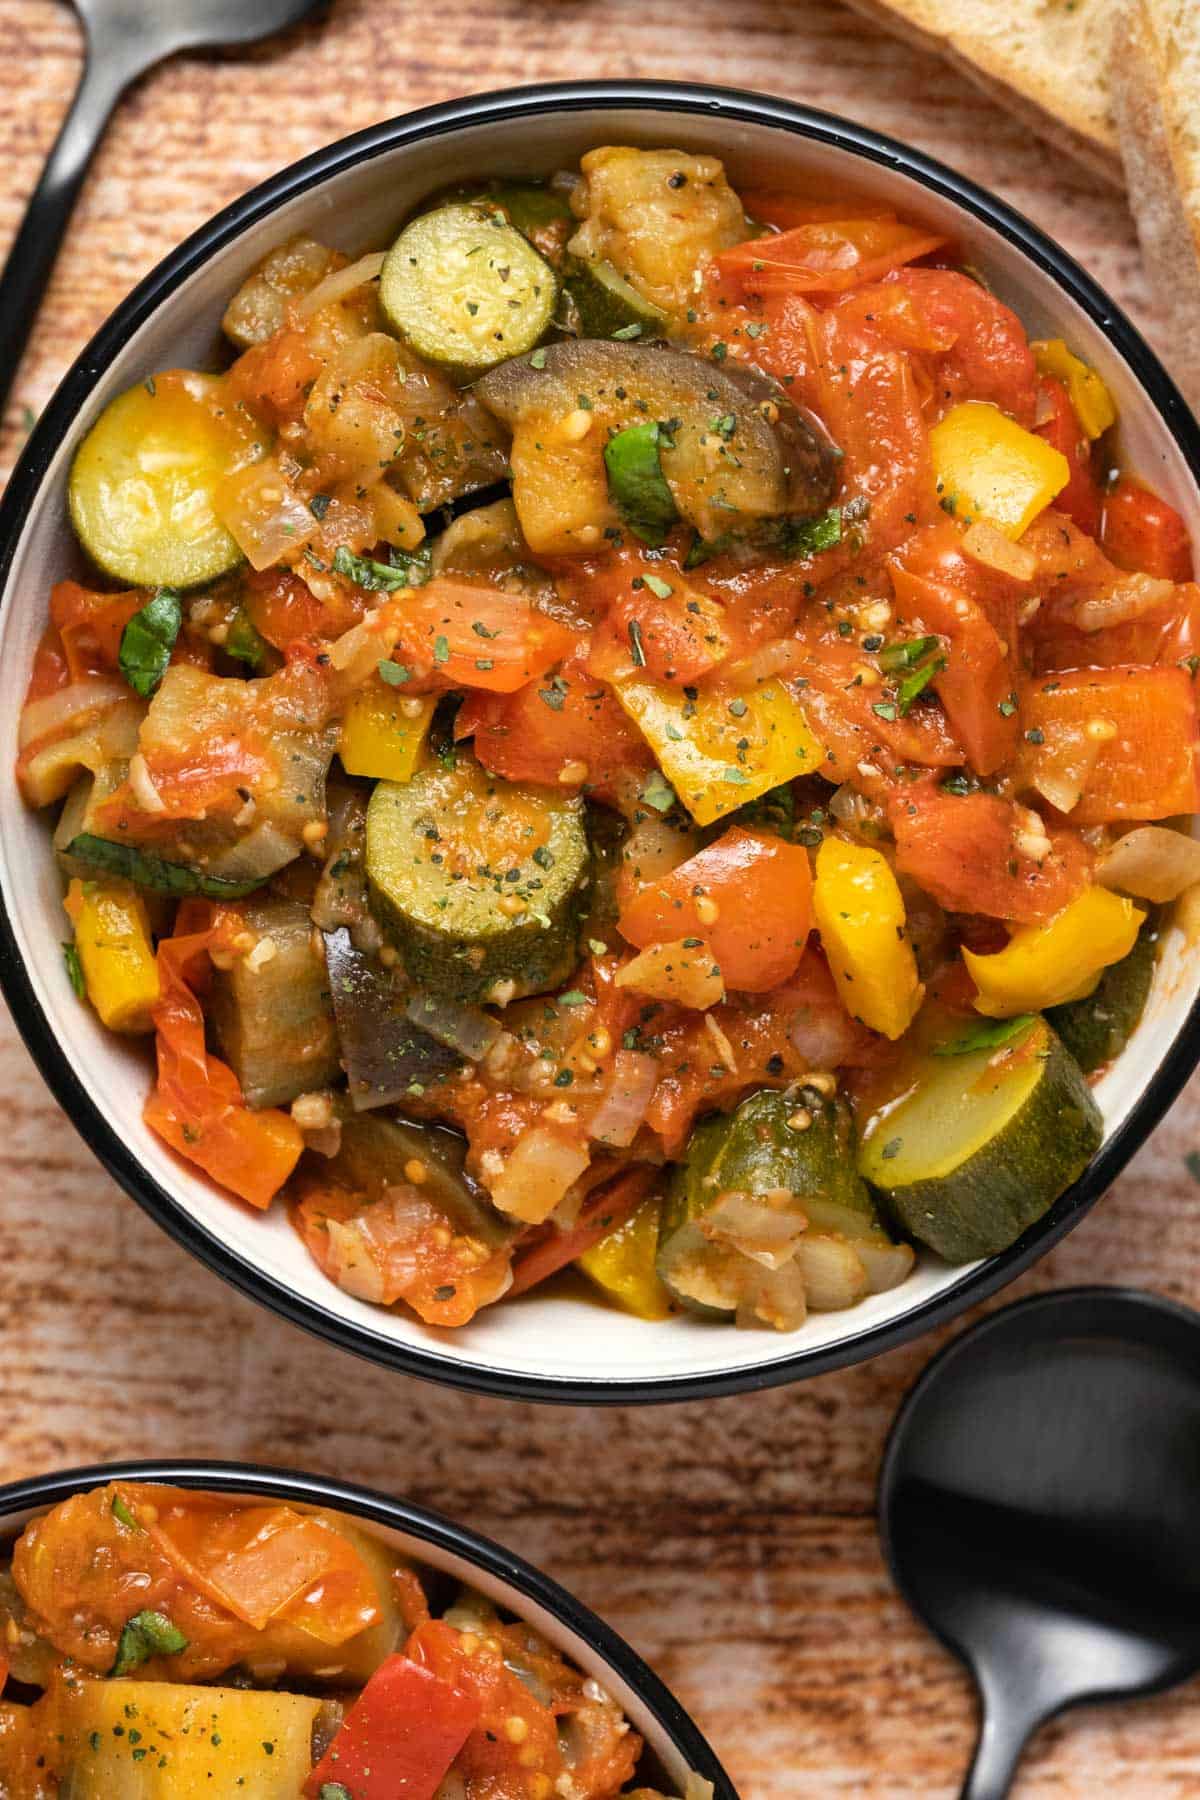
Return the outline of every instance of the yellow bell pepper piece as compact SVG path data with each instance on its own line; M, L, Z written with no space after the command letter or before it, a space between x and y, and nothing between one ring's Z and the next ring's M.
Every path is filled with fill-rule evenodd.
M618 683L616 690L621 705L646 738L665 777L696 822L706 826L771 789L821 766L825 754L810 730L802 708L784 685L772 679L741 695L725 691L703 691L691 702L680 688L636 678Z
M1131 951L1146 913L1128 899L1094 885L1045 923L1018 927L1003 950L984 955L963 951L964 961L978 989L975 1009L990 1017L1012 1017L1084 998L1094 990L1104 969L1124 958Z
M1016 541L1031 523L1069 483L1071 471L1067 460L1058 450L989 403L969 401L956 406L930 432L930 445L939 498L944 507L960 520L985 520Z
M405 697L401 688L390 687L378 675L354 694L343 717L338 749L344 770L351 775L396 782L408 782L418 766L436 703L436 696Z
M893 1041L903 1035L919 1008L924 993L911 944L906 935L906 911L896 878L884 855L870 848L827 836L817 854L813 898L814 916L841 1000L853 1017Z
M661 1199L651 1194L640 1205L630 1218L577 1259L577 1265L605 1295L639 1318L650 1320L663 1320L671 1314L670 1296L656 1273L656 1259L661 1211Z
M1117 412L1109 390L1099 374L1070 351L1062 339L1034 341L1031 345L1039 373L1062 381L1066 387L1081 428L1090 440L1097 439L1116 422Z
M137 891L126 883L75 879L71 881L64 906L74 925L76 949L88 997L105 1026L117 1032L140 1033L153 1030L152 1009L159 997L160 986L146 903Z

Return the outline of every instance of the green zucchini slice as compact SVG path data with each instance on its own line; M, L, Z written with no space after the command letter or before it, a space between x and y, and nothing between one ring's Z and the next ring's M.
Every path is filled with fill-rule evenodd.
M1152 986L1161 933L1161 919L1152 912L1141 928L1132 950L1120 961L1105 969L1096 988L1085 998L1047 1010L1047 1018L1085 1074L1092 1074L1121 1054L1141 1019Z
M666 335L667 317L657 306L643 298L609 261L589 261L569 255L564 268L564 285L575 310L579 337L595 339L638 339L646 341Z
M373 910L396 944L413 985L438 1000L471 1001L491 998L501 1002L553 988L569 974L577 959L577 930L589 859L581 803L550 791L510 783L488 775L461 752L453 765L422 769L407 783L378 782L367 810L366 871Z
M327 969L319 934L314 932L307 905L297 899L269 898L241 909L246 927L258 941L259 954L237 956L230 970L215 970L209 1012L221 1053L237 1075L250 1108L286 1105L303 1093L314 1091L340 1079L341 1071ZM265 960L258 960L265 946L272 947Z
M502 209L512 225L526 237L543 257L557 268L561 262L566 242L578 224L564 195L552 188L532 183L499 183L482 198L483 202Z
M388 254L380 279L380 302L390 326L428 361L470 375L533 348L550 326L557 305L558 285L553 270L498 207L458 202L419 216L407 225Z
M84 548L101 571L132 587L185 589L213 580L242 561L240 548L218 518L213 503L216 488L235 460L235 441L203 397L213 378L170 374L136 386L111 402L82 442L71 469L68 493L71 521Z
M858 1168L908 1232L953 1264L1001 1252L1039 1219L1082 1172L1103 1140L1103 1120L1078 1065L1044 1018L1035 1018L1004 1046L921 1060L912 1092L872 1120L863 1135Z
M776 1238L779 1254L802 1249L815 1260L814 1245L825 1244L843 1257L847 1246L894 1252L873 1198L856 1169L853 1118L846 1102L803 1087L798 1093L764 1090L746 1097L732 1114L713 1116L694 1131L685 1161L676 1169L663 1210L657 1263L659 1276L678 1302L709 1317L734 1314L762 1267L730 1238L739 1239L747 1200L761 1202L764 1215L758 1222L765 1248ZM857 1298L872 1285L866 1264L859 1265Z

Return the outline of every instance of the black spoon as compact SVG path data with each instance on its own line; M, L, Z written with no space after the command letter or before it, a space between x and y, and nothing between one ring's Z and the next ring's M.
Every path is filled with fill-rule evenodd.
M897 1416L884 1458L878 1497L883 1544L894 1578L912 1608L974 1675L982 1703L982 1729L962 1800L1000 1800L1009 1792L1024 1745L1035 1729L1056 1713L1083 1702L1153 1693L1177 1684L1200 1669L1200 1315L1148 1294L1117 1288L1086 1288L1034 1297L991 1316L952 1343L924 1372Z
M73 0L85 26L86 44L84 67L74 100L46 163L0 277L0 411L6 401L82 181L111 112L126 87L156 63L179 51L224 48L253 43L299 22L327 4L327 0Z

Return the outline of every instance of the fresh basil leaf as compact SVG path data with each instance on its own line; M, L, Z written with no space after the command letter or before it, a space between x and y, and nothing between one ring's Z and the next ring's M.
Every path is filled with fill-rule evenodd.
M897 699L900 715L906 716L913 703L926 688L948 666L945 655L936 655L919 667L914 669L899 682L897 688Z
M72 987L78 998L82 999L86 998L86 985L79 953L76 945L72 942L63 942L62 947L64 964Z
M84 833L76 836L65 847L64 854L92 867L120 877L152 891L183 897L197 896L218 899L232 899L245 896L263 885L268 876L240 879L208 875L186 865L166 861L141 850L135 845Z
M888 673L897 673L914 667L939 646L941 640L933 634L916 638L885 643L879 651L880 666Z
M182 622L182 608L178 593L163 587L127 623L121 635L118 660L121 672L134 690L143 698L149 698L158 687L166 671Z
M780 548L784 555L793 558L804 558L836 546L842 539L842 509L835 506L818 516L805 519L788 519L783 522L780 533Z
M229 626L223 648L228 656L247 665L256 671L262 668L267 658L269 646L252 622L244 607L239 608Z
M982 1021L970 1027L957 1037L935 1047L934 1054L938 1056L957 1056L980 1050L1000 1048L1022 1035L1036 1020L1036 1014L1025 1014L1006 1019Z
M123 1628L119 1640L117 1656L110 1672L112 1676L123 1676L155 1655L177 1655L189 1647L189 1641L164 1613L146 1610L134 1615Z
M616 433L605 446L604 459L611 497L621 517L630 530L651 548L660 547L678 518L675 503L661 467L660 450L665 438L657 421L644 421Z
M112 1514L122 1525L132 1530L142 1530L124 1500L119 1495L113 1498L111 1508Z
M367 592L393 592L404 588L424 585L431 576L431 554L427 547L412 553L392 548L387 564L358 555L339 545L335 553L332 566L335 572L344 575Z

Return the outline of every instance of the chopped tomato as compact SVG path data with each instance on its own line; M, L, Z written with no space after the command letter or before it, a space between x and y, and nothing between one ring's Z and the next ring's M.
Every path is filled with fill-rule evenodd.
M935 515L936 498L921 391L909 356L887 344L871 325L837 306L821 313L797 293L771 294L763 301L767 332L754 352L765 368L782 379L790 378L789 395L818 415L841 452L838 503L861 515L861 522L845 532L840 551L841 563L851 561L860 542L864 553L881 553L899 545L917 524Z
M588 792L610 799L620 773L648 769L653 761L643 736L631 723L606 684L592 676L581 659L572 658L544 682L532 682L510 695L470 693L458 711L455 728L457 738L473 737L475 755L484 767L510 780L568 787L585 786Z
M1105 496L1100 526L1100 540L1109 557L1120 567L1179 582L1191 581L1193 570L1192 548L1186 525L1177 510L1129 476L1123 476Z
M782 231L812 223L844 220L850 218L858 220L896 220L893 208L866 199L847 195L838 201L815 201L782 190L764 189L760 190L742 190L742 201L747 218Z
M592 600L608 602L605 616L596 631L587 658L592 673L608 680L640 668L648 679L683 685L694 683L716 668L731 652L721 604L670 566L648 564L635 557L624 556L588 584Z
M1033 681L1026 690L1024 710L1027 730L1021 770L1027 782L1055 796L1055 777L1066 778L1080 797L1070 809L1071 823L1082 826L1125 820L1153 820L1195 811L1198 805L1196 761L1197 731L1195 687L1188 673L1182 669L1127 666L1108 669L1079 670Z
M378 1595L372 1574L351 1541L323 1520L281 1504L240 1507L218 1506L203 1495L166 1506L138 1505L131 1492L131 1511L169 1561L193 1587L257 1632L263 1631L273 1619L287 1619L326 1645L337 1646L378 1621L381 1615Z
M284 328L261 344L252 345L236 361L229 372L227 379L234 398L275 426L298 421L303 414L311 386L322 371L323 361L309 346L302 331Z
M889 787L905 767L951 767L961 763L965 756L940 706L914 705L906 716L900 714L895 702L880 686L868 684L863 678L864 655L852 640L824 635L808 642L800 695L811 729L826 750L826 760L820 772L833 782L850 782L866 791Z
M468 1800L528 1800L533 1792L549 1792L564 1769L554 1710L539 1700L510 1665L515 1647L508 1642L513 1628L501 1627L493 1636L464 1645L464 1635L442 1621L431 1621L412 1634L405 1653L415 1662L471 1697L478 1707L478 1718L455 1760L455 1770L465 1783ZM540 1774L551 1786L535 1781Z
M205 1016L195 989L204 985L208 952L218 944L228 945L240 927L240 915L229 909L211 909L209 923L160 942L157 956L161 995L154 1008L158 1078L144 1111L145 1122L176 1151L247 1202L264 1211L296 1165L304 1146L301 1132L289 1115L276 1108L249 1111L235 1073L205 1048Z
M888 810L896 841L896 865L950 912L982 914L1019 923L1046 919L1064 907L1086 884L1090 858L1081 840L1071 831L1048 829L1050 851L1040 860L1030 854L1021 814L1013 804L985 793L955 794L925 783L896 794Z
M809 948L791 979L767 996L732 999L702 1017L654 1008L639 1026L639 1040L649 1045L660 1062L660 1078L647 1113L647 1122L662 1138L665 1154L678 1157L699 1114L732 1104L748 1090L762 1086L783 1087L805 1073L857 1062L868 1052L874 1036L850 1018L838 996L825 959L818 949Z
M330 597L322 601L298 576L285 569L271 568L261 571L248 571L244 581L244 603L251 622L263 638L283 652L297 640L334 638L357 623L365 611L370 597L350 583L329 583Z
M666 876L643 885L622 910L618 923L622 935L638 948L697 936L706 939L728 988L755 993L766 992L784 982L800 964L812 924L810 863L806 850L777 836L734 827Z
M444 1210L417 1187L394 1184L375 1200L317 1174L301 1179L294 1191L297 1226L316 1262L326 1275L346 1292L380 1305L391 1305L403 1299L427 1324L454 1327L468 1323L482 1307L502 1297L508 1283L509 1255L506 1249L489 1250L482 1242L454 1230Z
M810 220L776 235L752 239L717 254L713 264L720 277L735 277L747 292L763 294L783 292L832 294L879 279L890 270L938 250L946 241L943 235L887 217L844 217Z
M1065 456L1071 468L1071 476L1067 487L1059 493L1055 501L1056 508L1070 517L1083 530L1094 536L1100 527L1101 493L1093 471L1090 441L1080 425L1065 384L1056 378L1044 377L1039 383L1039 395L1044 409L1049 408L1049 417L1036 427L1037 433Z
M41 635L35 655L33 667L25 698L25 705L59 691L70 683L71 675L59 633L53 625L48 625Z
M136 589L113 594L93 591L71 580L56 584L51 596L51 619L58 628L72 679L79 680L89 673L117 671L121 637L128 622L149 598L145 591Z
M898 561L891 569L898 616L908 634L938 634L945 645L946 666L932 684L972 768L981 775L991 774L1013 756L1019 737L1015 655L1015 613L1011 635L1005 638L997 632L980 602L961 590L912 573Z
M407 1656L394 1654L380 1664L348 1712L330 1747L305 1784L305 1794L315 1799L333 1787L351 1800L432 1800L480 1718L481 1704L477 1697Z
M952 345L935 358L933 370L938 414L963 400L989 401L1031 428L1037 407L1037 370L1024 327L1015 313L977 281L955 270L901 269L888 279L910 293L930 332L953 335Z
M510 1298L525 1292L565 1268L631 1217L653 1184L656 1173L647 1167L630 1170L587 1198L573 1227L565 1230L553 1229L518 1252L513 1261L513 1279L506 1296Z
M524 599L498 589L440 576L419 589L406 591L391 603L392 617L400 625L396 659L410 667L420 677L435 676L445 688L463 687L512 694L572 654L578 642L578 635Z

